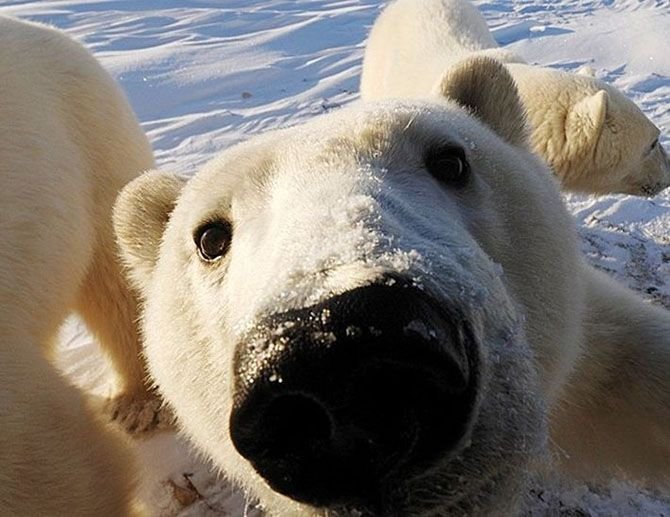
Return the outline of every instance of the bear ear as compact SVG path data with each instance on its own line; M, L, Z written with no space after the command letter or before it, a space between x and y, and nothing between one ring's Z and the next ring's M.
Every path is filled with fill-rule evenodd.
M567 115L565 123L565 132L567 144L577 151L584 152L593 148L598 141L604 127L607 113L609 96L605 90L599 90L598 92L582 99L575 104Z
M113 211L113 224L122 259L129 271L130 278L138 289L142 289L153 270L157 261L159 249L163 234L182 189L187 180L174 174L157 171L148 171L124 187L117 199Z
M576 74L579 75L595 78L596 76L595 70L590 66L588 65L584 65L577 69Z
M452 99L473 112L475 116L492 128L500 136L511 144L524 147L528 147L528 133L525 111L513 78L503 64L490 57L479 56L463 60L450 67L442 76L433 89L433 93Z

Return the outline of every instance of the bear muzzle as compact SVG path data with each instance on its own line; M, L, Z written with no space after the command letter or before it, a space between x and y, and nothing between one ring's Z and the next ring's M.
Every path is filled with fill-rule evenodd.
M234 402L230 420L230 434L235 447L275 491L301 502L320 507L352 506L379 508L405 477L420 475L461 448L475 417L479 387L479 350L469 322L452 308L444 308L437 300L407 280L390 278L334 296L315 306L265 317L236 347L234 366Z

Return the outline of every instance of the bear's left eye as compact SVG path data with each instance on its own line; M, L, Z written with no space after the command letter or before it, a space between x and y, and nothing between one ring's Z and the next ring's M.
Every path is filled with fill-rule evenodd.
M210 262L214 261L224 256L228 250L232 239L232 228L231 224L225 221L219 221L205 224L195 233L194 240L197 247L200 258L205 261Z
M447 185L453 187L462 187L466 185L470 176L470 167L464 151L461 147L450 145L438 146L429 149L424 156L424 164L429 173L438 180Z
M651 145L649 149L649 151L653 151L658 145L659 144L659 140L657 137Z

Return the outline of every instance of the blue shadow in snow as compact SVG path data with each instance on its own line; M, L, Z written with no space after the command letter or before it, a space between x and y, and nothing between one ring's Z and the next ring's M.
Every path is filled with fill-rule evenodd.
M558 27L542 26L537 23L528 21L524 21L519 23L498 28L492 31L494 39L502 46L508 45L517 41L530 39L534 39L573 33L573 30Z

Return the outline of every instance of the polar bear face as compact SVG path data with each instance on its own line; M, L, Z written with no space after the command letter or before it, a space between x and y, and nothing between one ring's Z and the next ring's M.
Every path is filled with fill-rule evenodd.
M637 195L653 196L670 185L670 161L660 141L660 131L642 112L634 103L617 90L611 87L606 90L601 90L592 96L593 102L600 104L599 108L603 113L602 118L594 127L601 132L594 140L596 149L593 155L594 164L600 172L598 176L611 183L619 185L618 191L613 185L611 190Z
M527 467L544 441L544 404L556 389L572 354L550 340L573 333L573 273L578 262L573 231L548 170L521 146L524 116L510 78L495 61L479 59L444 83L455 102L362 104L297 127L258 137L222 153L187 183L163 173L149 173L125 190L115 208L115 226L125 259L145 300L144 322L146 353L153 377L187 433L220 469L259 499L272 514L309 515L331 514L392 515L513 508ZM550 311L565 319L546 319ZM462 105L479 115L480 123Z
M521 64L507 64L516 80L534 128L532 138L535 150L546 159L558 176L564 188L578 192L607 194L616 193L651 196L670 186L670 162L665 151L659 142L660 131L631 100L615 88L585 72L573 74Z

